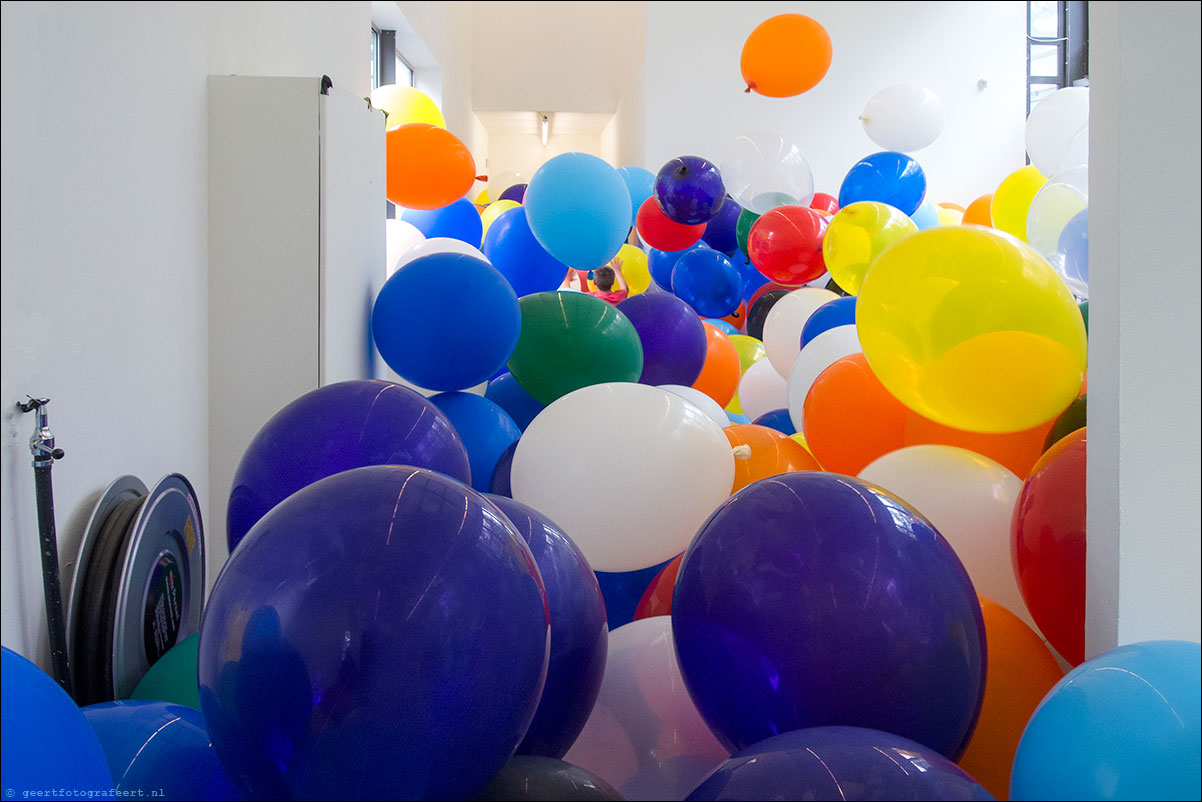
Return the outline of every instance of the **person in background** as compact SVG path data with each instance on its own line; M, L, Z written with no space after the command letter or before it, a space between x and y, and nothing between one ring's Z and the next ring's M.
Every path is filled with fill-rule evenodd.
M616 257L607 264L593 271L593 283L597 290L589 290L586 275L583 271L574 271L581 291L599 298L615 305L626 299L629 294L627 283L622 273L620 260ZM572 279L569 275L568 284L572 287ZM616 280L619 289L613 288Z

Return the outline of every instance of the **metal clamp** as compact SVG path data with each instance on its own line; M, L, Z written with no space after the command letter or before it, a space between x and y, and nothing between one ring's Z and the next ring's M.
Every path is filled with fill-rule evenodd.
M66 455L62 448L55 448L55 438L49 427L46 407L51 399L37 399L27 395L30 400L26 402L18 402L17 408L26 413L36 410L38 414L37 427L30 439L30 449L34 458L33 467L44 467L50 465L55 460L61 459Z

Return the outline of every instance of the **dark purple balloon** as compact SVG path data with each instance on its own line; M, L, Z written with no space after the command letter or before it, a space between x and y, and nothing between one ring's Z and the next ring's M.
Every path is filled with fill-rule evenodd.
M498 460L491 477L489 493L505 497L512 498L511 474L513 457L520 439L513 443L503 452Z
M698 710L717 736L732 752L784 731L809 727L842 725L881 729L925 744L951 759L959 758L972 732L983 696L985 677L985 633L979 603L969 577L950 546L924 518L894 495L860 479L823 472L792 472L760 480L734 494L701 526L683 560L672 601L673 628L682 675Z
M818 799L854 802L882 801L961 800L985 802L994 798L968 774L934 750L906 738L873 729L839 726L800 729L771 737L737 753L714 769L687 798L691 801L779 799Z
M502 495L488 497L507 516L529 547L543 579L549 611L551 631L550 654L546 682L537 710L517 754L560 758L566 753L584 727L599 692L607 657L608 631L605 605L598 582L583 553L559 527L535 509Z
M521 204L524 199L524 195L528 185L527 183L520 183L511 186L503 191L497 200L511 200Z
M220 761L250 799L471 799L499 771L520 743L536 711L546 675L550 632L545 590L529 547L496 505L461 482L433 472L407 466L370 466L343 472L311 484L273 508L251 530L223 568L206 607L198 653L201 709Z
M684 301L699 315L706 318L723 318L735 312L742 301L742 279L738 271L727 257L718 251L705 249L686 253L677 261L672 274L673 293Z
M664 384L691 386L700 374L705 362L707 341L704 325L694 310L680 298L664 293L641 293L619 303L617 308L630 320L638 333L643 348L644 362L640 383L656 386Z
M657 173L654 186L656 202L660 209L670 219L683 225L694 225L708 222L717 215L725 201L725 188L720 174L716 166L704 158L693 156L682 156L670 160Z
M353 380L324 386L299 397L274 415L250 441L235 473L228 505L227 534L230 553L255 523L275 505L306 485L339 472L368 465L405 464L437 471L470 484L471 478L467 452L448 418L420 394L395 383L371 380Z
M706 228L702 236L702 240L715 250L731 256L738 250L737 227L737 221L742 210L738 203L728 196L725 200L715 216L706 223Z
M800 344L803 349L812 340L820 334L834 327L845 325L854 325L857 300L856 296L846 296L828 302L818 307L807 320L802 330L800 338Z

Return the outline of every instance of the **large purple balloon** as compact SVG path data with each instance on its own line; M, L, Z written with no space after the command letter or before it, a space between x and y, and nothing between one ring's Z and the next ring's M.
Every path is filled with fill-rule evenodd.
M353 380L320 387L301 396L274 415L249 443L234 476L227 517L227 535L230 553L255 523L276 504L303 487L338 472L369 465L405 464L437 471L470 484L471 477L467 453L449 418L418 393L389 381Z
M781 732L808 727L842 725L874 728L909 737L955 760L963 752L978 715L985 683L985 636L980 607L969 577L950 546L924 518L888 491L854 478L823 472L793 472L761 480L735 493L704 522L682 560L671 611L681 671L697 708L718 737L734 751Z
M790 731L767 739L741 751L721 764L688 796L686 800L831 799L864 801L871 800L993 800L992 796L959 767L930 748L903 737L871 729L833 726Z
M607 657L608 631L605 605L598 582L583 553L559 527L535 509L505 496L488 496L506 515L530 548L544 583L551 622L551 646L546 682L535 717L517 750L518 754L560 758L566 753L584 727L599 692Z
M629 318L638 333L643 349L644 362L640 383L651 385L672 384L691 386L700 374L705 362L707 342L704 326L694 310L685 302L676 296L663 293L642 293L618 303L618 309Z
M263 517L229 558L212 591L202 624L198 658L201 708L220 760L248 797L259 799L471 799L500 770L522 739L535 712L548 668L549 624L544 587L531 552L508 518L490 501L454 478L408 466L369 466L330 476L292 495Z
M656 203L668 218L683 225L694 225L709 222L719 211L725 202L725 187L717 167L706 159L694 156L682 156L670 160L657 173L654 186Z
M715 216L706 223L706 227L701 239L712 248L728 256L732 256L738 250L737 227L737 222L742 210L738 203L728 196L725 200Z

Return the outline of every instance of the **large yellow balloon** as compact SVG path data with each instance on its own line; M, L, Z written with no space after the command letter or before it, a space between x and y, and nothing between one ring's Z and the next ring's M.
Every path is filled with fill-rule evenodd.
M1047 180L1033 165L1028 165L1012 173L1004 179L994 192L990 207L993 228L1009 233L1025 242L1027 238L1027 218L1032 201Z
M386 129L392 129L404 124L418 122L425 123L446 129L445 119L435 103L424 93L412 87L390 84L378 87L372 91L370 98L372 107L386 111Z
M858 295L864 279L872 263L885 248L897 241L918 232L918 227L909 216L892 206L874 201L860 201L841 208L830 221L823 238L823 257L828 271L838 285L851 295Z
M503 213L511 209L518 208L521 204L515 201L506 199L497 201L490 204L485 208L481 215L481 219L483 227L482 234L486 234L492 223Z
M1086 370L1086 331L1076 302L1056 272L1030 246L991 228L956 226L925 230L893 245L877 259L863 285L857 304L857 331L870 367L889 391L913 411L946 426L975 432L1002 433L1033 428L1059 415L1078 395Z

